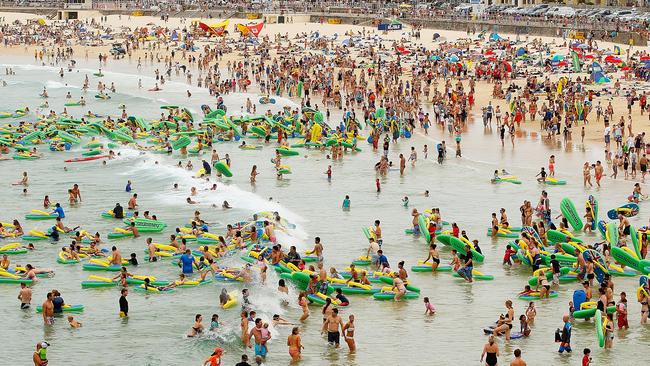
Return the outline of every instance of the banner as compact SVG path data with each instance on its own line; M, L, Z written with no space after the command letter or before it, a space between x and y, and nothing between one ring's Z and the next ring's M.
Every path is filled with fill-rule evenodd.
M378 26L378 30L386 31L397 30L401 30L403 26L402 25L401 23L386 23L382 24L379 24Z
M198 23L198 27L207 33L210 34L217 36L222 36L224 33L228 25L230 20L226 20L220 23L208 25L204 23L200 22Z
M585 39L585 35L584 32L576 31L574 31L569 33L569 38L574 39L580 40L584 40Z
M260 19L261 17L261 13L247 13L246 16L247 19L251 20Z
M572 61L573 71L576 72L580 72L582 65L579 59L579 58L578 54L574 51L571 51Z
M328 18L327 21L328 24L340 24L342 23L342 19L340 18Z
M263 21L261 23L254 25L252 25L236 24L238 30L241 32L242 36L246 36L251 35L257 38L260 33L264 25Z
M142 16L145 14L141 11L137 10L138 11L133 11L131 14L131 16Z

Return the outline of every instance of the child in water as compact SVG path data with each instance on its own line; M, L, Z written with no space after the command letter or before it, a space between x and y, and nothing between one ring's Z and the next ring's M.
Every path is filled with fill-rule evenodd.
M406 195L402 200L403 205L404 207L408 207L409 201L409 199Z
M349 195L346 195L344 201L343 199L342 208L344 210L349 210L350 208L350 199Z
M434 315L436 310L435 309L435 308L431 302L430 302L428 297L424 297L425 311L425 315Z
M211 320L210 331L214 331L218 329L219 327L219 318L217 314L213 314Z
M73 316L68 316L67 320L68 320L69 325L73 328L78 328L82 326L82 323L75 320Z

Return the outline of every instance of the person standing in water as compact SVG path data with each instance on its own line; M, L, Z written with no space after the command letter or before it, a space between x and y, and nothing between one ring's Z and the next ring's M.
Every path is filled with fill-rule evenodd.
M288 337L287 341L287 345L289 348L289 353L291 357L293 362L301 361L301 352L304 347L301 342L301 338L299 334L299 327L294 327L291 334Z
M137 203L137 199L138 197L137 192L136 194L132 194L134 195L129 199L127 208L130 210L136 210L134 209L138 206Z
M20 308L23 309L29 309L31 302L32 294L32 290L23 282L22 281L20 286L21 288L19 293L18 298L21 302Z
M257 166L255 165L253 165L251 170L250 177L250 182L251 184L255 184L256 182L256 178L259 174L257 171Z
M349 195L346 195L344 201L343 199L342 208L345 211L349 211L350 209L350 199Z
M119 315L122 319L128 317L129 307L127 299L128 292L128 288L124 288L122 289L121 290L121 295L119 301L119 308L120 310Z
M527 363L522 359L521 354L522 353L520 349L518 347L516 350L515 348L514 355L515 359L511 361L510 366L527 366Z
M45 302L42 305L42 314L45 326L46 325L53 325L54 323L54 312L53 295L50 291L49 293L47 293Z
M349 348L350 352L355 352L356 350L356 344L354 338L354 333L355 329L354 322L355 318L353 314L349 315L348 322L343 326L342 330L345 342L346 342Z
M327 338L328 344L335 346L336 348L340 348L340 333L339 328L343 329L344 325L342 320L338 313L338 308L334 308L330 314L326 319L325 324L327 331Z
M490 335L489 339L487 344L485 344L483 350L480 361L482 362L485 358L485 366L496 366L498 362L499 351L499 347L495 342L495 335Z

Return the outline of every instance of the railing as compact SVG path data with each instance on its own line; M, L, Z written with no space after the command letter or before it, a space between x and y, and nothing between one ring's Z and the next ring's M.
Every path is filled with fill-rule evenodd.
M525 17L517 15L509 16L498 14L489 14L485 13L477 17L455 13L451 10L432 10L415 7L411 8L399 7L400 1L392 2L324 1L310 3L306 1L276 1L271 3L265 2L251 6L251 1L229 1L225 6L223 0L207 1L200 1L178 0L174 2L166 2L167 6L163 6L159 1L148 0L144 1L101 0L93 2L93 8L97 10L120 10L125 12L135 10L152 10L157 14L175 14L179 11L190 12L219 12L229 14L237 12L259 11L270 13L287 14L306 13L327 16L351 16L383 18L397 18L407 20L413 24L420 24L427 21L446 21L472 24L477 23L493 25L501 25L527 27L548 27L577 28L587 30L627 31L648 30L648 23L643 21L622 22L618 21L604 21L585 17L563 18L559 17L555 18ZM5 7L32 8L43 8L52 9L63 5L63 1L32 1L24 0L0 1L0 6Z

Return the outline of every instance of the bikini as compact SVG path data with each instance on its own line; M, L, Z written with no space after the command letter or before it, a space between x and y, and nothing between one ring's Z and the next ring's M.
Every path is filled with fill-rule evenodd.
M353 335L355 329L353 324L349 324L351 325L346 329L346 337L349 338L353 338ZM351 333L352 335L350 335Z

